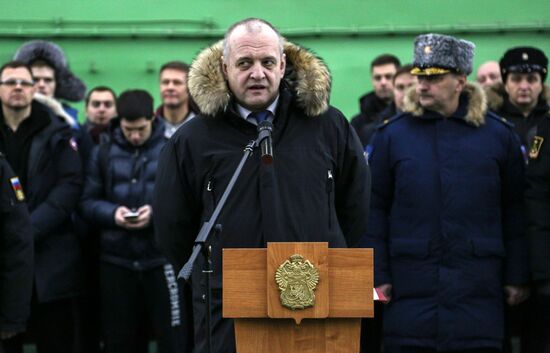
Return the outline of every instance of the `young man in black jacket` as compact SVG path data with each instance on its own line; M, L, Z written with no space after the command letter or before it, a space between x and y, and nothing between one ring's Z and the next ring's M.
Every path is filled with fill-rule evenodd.
M115 352L138 352L147 348L147 336L141 331L147 322L151 324L160 352L178 352L183 348L180 343L182 328L178 290L174 269L156 247L152 222L152 201L158 157L165 143L164 126L161 120L154 117L152 96L142 90L132 90L121 93L117 101L119 117L112 120L110 126L110 141L96 146L92 152L88 167L82 206L82 211L86 219L100 228L100 274L102 327L106 353Z
M79 274L80 251L78 240L72 229L71 214L76 207L82 187L82 168L77 146L69 126L42 104L32 100L36 87L29 67L19 62L9 62L0 69L0 96L2 107L0 114L0 149L20 179L22 187L25 192L32 223L35 251L35 266L33 298L29 328L35 338L38 352L72 352L72 344L74 337L74 319L71 308L79 288Z

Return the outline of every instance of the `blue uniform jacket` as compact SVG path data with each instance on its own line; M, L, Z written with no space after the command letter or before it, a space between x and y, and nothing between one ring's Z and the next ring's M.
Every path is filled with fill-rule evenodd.
M459 108L451 117L445 118L437 113L423 110L415 101L414 91L409 98L409 111L383 123L375 134L370 158L372 171L372 199L368 233L362 245L375 247L375 285L393 284L392 301L385 307L384 332L386 344L429 347L445 350L455 350L479 347L501 347L503 336L503 285L508 284L519 285L527 282L528 272L523 209L523 165L519 141L508 123L495 115L487 113L483 94L477 86L468 85L460 99Z

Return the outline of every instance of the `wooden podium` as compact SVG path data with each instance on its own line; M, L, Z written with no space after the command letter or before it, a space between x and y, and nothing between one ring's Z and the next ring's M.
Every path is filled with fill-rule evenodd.
M267 249L223 249L223 317L235 319L237 353L308 353L359 353L361 317L373 317L373 249L329 249L327 243L268 243ZM300 310L291 310L281 304L280 293L275 277L276 269L294 254L299 254L312 263L319 272L319 281L315 291L315 304L311 307Z

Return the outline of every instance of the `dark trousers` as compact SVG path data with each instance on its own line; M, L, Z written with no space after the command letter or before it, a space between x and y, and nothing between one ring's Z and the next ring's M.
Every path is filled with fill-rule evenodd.
M383 310L383 303L376 301L374 304L374 317L362 319L361 324L361 346L360 353L380 353L382 344L382 330L383 320L382 316Z
M500 353L501 350L493 348L478 348L461 350L445 351L440 351L433 349L422 347L400 346L387 346L385 352L388 353Z
M101 288L102 324L105 352L128 353L146 352L148 340L146 328L150 325L157 343L159 353L182 352L183 348L181 342L183 338L183 320L178 288L175 282L175 274L171 265L167 265L144 271L135 271L107 263L102 263L100 273Z
M522 353L550 353L550 287L543 291L535 287L531 298L530 299L529 328L526 342L522 346L523 350Z
M21 353L23 342L30 341L35 342L38 353L70 353L74 352L74 299L67 299L59 300L47 303L37 303L34 295L31 305L31 315L26 333L18 335L8 340L4 341L4 349L6 353Z

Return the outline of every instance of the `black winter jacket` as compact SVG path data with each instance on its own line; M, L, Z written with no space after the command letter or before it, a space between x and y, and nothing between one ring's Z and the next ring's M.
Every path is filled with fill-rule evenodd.
M33 249L32 228L30 219L24 199L24 193L19 192L19 198L16 193L19 183L4 156L0 154L0 289L0 332L10 331L15 332L23 331L29 314L33 280Z
M139 230L129 230L122 228L115 224L114 217L115 210L120 206L125 206L129 208L138 208L147 204L152 204L155 178L159 154L166 141L164 137L164 125L160 119L154 119L153 124L153 130L149 139L141 146L133 146L127 141L122 132L119 119L114 119L111 123L110 141L94 147L88 164L86 182L81 204L81 212L88 221L100 228L101 238L101 260L135 270L144 270L163 265L167 262L156 247L152 225Z
M43 104L33 101L31 114L41 115L47 119L48 124L33 136L27 160L27 190L25 190L28 207L31 217L35 246L35 283L38 301L45 302L71 297L78 293L80 282L80 249L77 237L72 226L71 215L76 208L82 187L82 165L77 149L77 144L73 138L71 128Z
M328 105L330 78L324 64L303 49L287 44L285 50L287 61L286 85L282 85L273 128L273 147L274 161L272 165L261 165L258 150L248 159L219 219L223 227L219 240L213 244L213 310L216 314L213 319L215 352L233 352L234 348L231 320L221 320L221 248L264 248L267 241L313 241L328 242L330 247L354 247L365 232L369 197L368 168L356 133L341 113ZM196 236L202 223L210 218L243 154L244 147L257 137L257 127L243 119L236 111L227 89L216 91L215 87L226 87L221 72L211 72L212 68L218 67L222 48L219 43L200 54L190 73L189 85L191 93L202 111L200 115L180 128L168 142L160 157L154 204L155 227L161 248L179 270L189 256ZM204 314L200 312L203 287L193 280L194 317L197 351L201 351ZM289 77L294 73L298 80L294 81Z
M373 91L362 96L359 101L360 109L360 113L355 116L351 119L351 124L356 131L364 147L368 145L375 130L376 124L378 126L380 114L390 105L385 101L381 99Z

